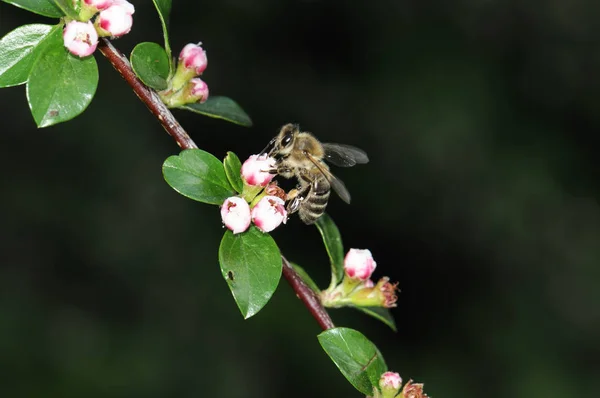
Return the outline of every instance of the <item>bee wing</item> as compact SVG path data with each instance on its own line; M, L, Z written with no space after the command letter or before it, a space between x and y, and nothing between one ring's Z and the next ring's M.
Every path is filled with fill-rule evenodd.
M332 188L339 196L346 203L350 204L351 198L350 194L345 185L341 180L336 177L326 168L317 160L311 155L305 152L305 154L308 158L317 168L325 177L330 183Z
M335 165L341 167L350 167L355 165L368 163L369 160L366 152L358 148L348 145L332 143L324 143L323 146L325 153L325 159Z

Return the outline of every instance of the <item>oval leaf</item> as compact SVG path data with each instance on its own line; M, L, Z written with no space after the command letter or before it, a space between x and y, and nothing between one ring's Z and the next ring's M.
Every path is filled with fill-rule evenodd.
M163 167L163 174L166 181L171 187L181 194L187 197L204 203L221 205L226 198L234 195L235 193L226 177L223 165L218 159L211 154L199 149L190 149L182 151L179 155L174 155L165 160Z
M41 47L53 28L52 26L41 24L33 24L29 25L23 25L4 36L0 41L0 87L6 87L18 85L25 83ZM61 29L58 26L53 29Z
M398 331L393 316L388 308L378 307L362 307L356 306L352 307L367 314L379 320L388 326L394 331Z
M53 18L61 18L64 14L56 4L51 0L2 0L5 2L27 10L40 15Z
M81 8L80 1L68 0L51 0L50 2L54 4L58 8L60 9L63 14L67 16L71 19L79 19L79 11ZM38 0L40 3L46 0Z
M323 214L316 222L316 226L321 234L327 252L329 256L331 266L332 278L331 286L337 285L339 281L341 281L344 275L344 270L343 266L344 262L344 251L341 236L339 230L333 220L327 214Z
M27 98L33 117L39 127L45 127L69 120L82 113L90 103L95 93L98 82L98 69L95 59L91 56L83 58L72 56L63 45L62 30L54 30L47 39L48 43L41 52L34 63L27 82Z
M247 319L260 311L272 296L278 285L282 271L282 261L278 247L270 235L259 230L255 226L251 226L249 230L243 233L234 234L228 229L222 239L219 250L219 261L222 273L244 318Z
M361 333L353 329L340 327L327 330L318 335L319 342L325 351L343 374L353 386L365 395L372 395L374 387L378 388L378 381L380 377L387 369L384 359L376 346Z
M172 0L152 0L158 12L162 27L163 30L164 44L168 60L169 60L169 66L172 61L171 50L169 40L168 31L168 27L170 15L172 4Z
M318 286L303 268L298 265L294 263L290 263L292 267L300 277L306 285L310 288L318 295L320 294L320 290Z
M148 86L156 90L163 90L167 88L167 80L170 70L170 63L168 55L162 47L158 44L150 42L145 42L137 45L133 50L130 57L132 68L141 81Z
M222 119L243 126L248 127L252 126L252 122L250 118L237 103L228 97L220 96L215 96L213 97L209 97L207 101L203 103L198 103L188 104L181 107L180 108L207 116Z
M228 152L224 160L224 166L227 177L230 183L237 192L242 193L244 185L241 176L241 162L235 153L231 152Z

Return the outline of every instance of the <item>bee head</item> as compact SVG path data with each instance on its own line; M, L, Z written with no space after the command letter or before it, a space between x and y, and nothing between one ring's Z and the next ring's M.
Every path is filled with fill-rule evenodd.
M298 125L291 124L287 124L282 127L278 136L279 138L279 142L280 150L284 150L292 147L296 136L299 131Z
M270 141L266 148L262 151L270 156L278 158L284 157L288 155L292 151L296 137L299 131L299 126L292 124L285 124L281 129L278 135Z

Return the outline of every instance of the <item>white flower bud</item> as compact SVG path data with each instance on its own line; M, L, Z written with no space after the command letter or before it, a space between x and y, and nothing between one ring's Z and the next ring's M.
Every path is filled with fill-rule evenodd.
M250 224L251 220L250 208L247 202L239 197L236 196L226 199L221 208L221 215L224 225L235 234L243 232L247 230Z
M281 198L274 196L265 196L252 208L252 220L259 229L264 232L269 232L273 230L281 224L286 222L287 218L287 212L284 206L285 202Z
M358 249L350 249L346 255L344 261L344 268L347 276L353 279L357 279L362 281L366 281L370 278L376 267L376 262L374 261L370 251L366 249L362 250Z
M98 36L96 30L91 22L86 22L72 21L67 23L63 31L63 39L65 47L74 55L81 57L90 56L95 50L98 43Z

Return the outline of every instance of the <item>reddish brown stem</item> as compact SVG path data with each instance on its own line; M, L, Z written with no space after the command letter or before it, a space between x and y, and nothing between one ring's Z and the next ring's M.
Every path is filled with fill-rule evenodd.
M296 294L309 310L311 314L317 321L323 330L331 329L335 327L328 313L321 304L320 299L312 289L308 287L291 265L286 258L282 254L283 266L283 275L296 293Z
M187 149L198 148L194 141L190 137L175 118L168 108L164 105L157 93L143 84L134 73L128 60L120 51L116 49L108 39L102 38L99 43L98 48L131 87L140 100L145 104L153 115L155 115L164 128L174 139L181 149Z
M134 73L128 60L120 51L115 48L109 40L102 38L99 44L98 48L131 87L140 99L157 118L167 132L182 149L199 148L179 123L154 90L150 89L141 82ZM287 260L282 255L283 275L297 295L322 328L326 330L334 327L333 322L314 291L306 285Z

